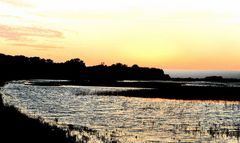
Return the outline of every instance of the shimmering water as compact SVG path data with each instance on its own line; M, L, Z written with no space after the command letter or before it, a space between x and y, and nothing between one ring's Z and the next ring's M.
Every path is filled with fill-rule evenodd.
M14 82L6 84L2 90L4 97L4 102L8 104L13 105L29 115L39 116L48 121L53 121L58 119L58 123L71 124L77 127L87 127L96 131L106 138L120 142L139 142L137 143L150 142L239 142L240 132L240 103L227 102L195 101L183 101L160 99L151 99L131 97L115 96L101 96L97 93L103 91L128 90L139 90L134 88L97 87L75 86L36 86L25 84L28 81ZM102 138L93 137L98 134L83 134L90 137L89 142L105 142Z

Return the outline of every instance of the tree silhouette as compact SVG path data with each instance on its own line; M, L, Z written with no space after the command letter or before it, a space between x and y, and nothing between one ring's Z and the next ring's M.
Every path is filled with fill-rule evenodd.
M84 68L86 67L85 63L83 62L85 61L83 61L78 58L74 58L74 59L69 60L65 62L66 65L77 66Z
M21 79L48 78L59 79L90 80L88 79L95 80L110 81L114 80L135 79L135 80L140 79L142 80L147 79L157 80L162 79L169 79L170 77L164 73L162 69L142 67L140 67L136 64L129 68L126 64L119 63L113 64L110 66L108 66L103 63L99 65L86 67L84 61L78 58L71 59L63 63L55 63L50 59L44 59L37 57L26 57L21 55L19 56L12 56L0 54L0 68L1 66L0 75L0 79Z
M139 69L139 66L137 64L133 64L135 65L132 65L132 69L136 69L135 70Z

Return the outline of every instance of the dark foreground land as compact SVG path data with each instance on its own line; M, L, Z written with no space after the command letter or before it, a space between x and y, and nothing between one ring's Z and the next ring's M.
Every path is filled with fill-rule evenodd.
M4 106L3 103L2 99L2 95L0 93L0 142L3 143L75 143L75 137L65 136L69 133L68 132L61 129L56 126L53 126L46 123L44 123L39 119L33 119L19 112L16 108L9 106Z

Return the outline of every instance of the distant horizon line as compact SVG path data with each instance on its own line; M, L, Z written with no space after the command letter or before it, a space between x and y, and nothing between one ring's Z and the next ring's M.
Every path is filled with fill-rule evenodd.
M199 71L202 72L200 71L205 72L240 72L240 69L172 69L168 68L170 69L166 68L165 67L164 71L180 71L178 72L184 71L182 72L187 71L196 72L194 71L199 72Z

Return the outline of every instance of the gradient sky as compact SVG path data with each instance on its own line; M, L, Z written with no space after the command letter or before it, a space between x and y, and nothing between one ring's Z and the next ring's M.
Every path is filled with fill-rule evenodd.
M87 65L93 65L102 63L111 64L118 62L126 63L130 66L135 63L141 66L159 67L165 69L192 69L215 70L240 70L240 0L0 0L0 53L15 55L35 56L39 56L43 58L50 58L55 61L59 62L78 57L85 61Z

